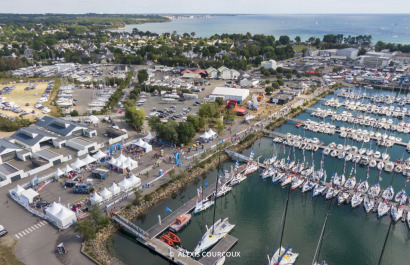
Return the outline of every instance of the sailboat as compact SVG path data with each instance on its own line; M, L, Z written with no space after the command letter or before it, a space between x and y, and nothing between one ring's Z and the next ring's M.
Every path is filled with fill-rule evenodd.
M373 198L371 197L366 196L364 199L364 205L366 213L368 213L374 208L375 202Z
M234 224L230 224L227 217L224 220L220 219L215 222L216 208L216 203L219 180L219 175L218 173L216 183L215 192L216 196L214 196L214 204L215 202L213 217L213 225L209 229L206 225L206 231L202 237L198 244L194 250L194 253L197 255L202 252L207 250L217 243L221 239L227 235L235 226ZM220 159L220 151L219 156L218 170L219 172Z
M286 248L282 247L282 242L285 228L286 218L289 200L290 190L290 186L289 186L287 199L283 217L282 223L282 228L279 246L278 250L275 252L271 258L268 256L269 265L290 265L295 263L297 258L299 254L298 253L294 253L291 247L289 246L285 249Z
M248 159L247 165L244 172L244 175L247 175L252 173L258 170L259 167L258 166L253 160L254 154L254 150L252 150L250 154L249 161Z
M214 205L214 201L206 199L203 198L202 186L197 190L198 194L195 208L194 210L194 214L198 214L198 213L203 211L209 208ZM201 198L201 194L202 196L202 200Z
M403 214L403 210L402 205L397 205L399 206L393 206L391 209L391 214L394 222L396 222L400 219L402 218Z
M239 170L239 161L237 161L234 170L231 170L232 174L232 177L230 181L230 186L234 186L234 185L238 184L246 179L247 177L246 175L238 172Z

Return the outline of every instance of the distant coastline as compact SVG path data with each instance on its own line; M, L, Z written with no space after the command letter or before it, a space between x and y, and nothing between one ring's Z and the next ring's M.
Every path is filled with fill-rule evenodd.
M300 36L302 41L312 37L322 38L325 34L342 34L345 36L372 35L374 44L378 41L401 44L410 44L410 14L395 15L385 14L381 15L367 14L359 15L361 14L307 14L293 15L289 14L277 15L228 14L162 14L162 16L170 16L177 17L181 16L190 17L190 19L173 19L169 21L171 23L159 23L129 24L124 28L113 30L120 32L132 32L132 29L136 27L140 30L154 32L159 34L176 31L180 34L186 33L195 32L197 37L209 37L215 34L231 33L238 33L245 34L248 32L255 34L273 35L277 38L282 35L286 35L292 38Z

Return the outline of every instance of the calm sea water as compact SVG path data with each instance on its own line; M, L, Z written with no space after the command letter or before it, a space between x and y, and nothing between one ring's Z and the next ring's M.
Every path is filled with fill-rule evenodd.
M169 23L150 23L138 25L127 25L124 29L114 30L121 31L131 32L134 27L140 30L161 33L177 31L179 33L188 33L195 32L198 37L209 37L214 34L231 33L245 33L274 35L278 38L281 35L287 35L293 38L299 35L304 41L312 36L321 38L324 34L342 34L346 36L350 35L354 36L359 35L372 35L374 42L381 40L382 41L406 44L410 43L410 14L396 15L331 15L249 15L227 16L214 16L210 18L180 19L176 19Z
M224 197L217 200L217 218L229 217L230 221L236 225L231 234L240 240L231 251L240 251L242 258L227 258L226 264L267 264L266 255L272 254L287 196L287 188L282 189L279 184L272 184L270 180L262 181L259 177L261 170L250 176ZM329 264L336 265L356 264L365 265L377 264L390 221L390 215L377 220L376 213L365 214L363 206L352 210L350 205L337 206L337 202L333 201L320 256L321 260L325 259ZM323 197L312 198L312 192L303 194L299 190L291 192L283 246L293 246L294 251L300 253L297 264L311 264L317 243L323 224L328 203ZM111 253L126 264L160 265L169 263L145 248L120 234L115 234L112 239ZM410 256L410 233L405 223L400 221L392 227L382 264L409 264ZM176 209L196 194L199 183L189 185L175 197L164 201L154 208L143 218L134 222L144 229L148 229L157 222L157 215L166 216L165 207ZM179 233L184 249L193 250L204 232L206 225L211 225L213 209L193 217L191 223ZM331 142L344 143L343 139L336 134L332 136L310 132L296 128L294 122L289 122L277 129L277 132L298 134L308 137L317 137L327 145ZM248 155L253 147L256 156L262 156L261 161L270 154L273 145L271 138L262 138L243 153ZM383 172L381 186L385 188L392 184L396 193L404 186L405 178L401 175ZM343 167L343 161L326 155L324 162L324 167L328 174L328 180L335 171L341 174ZM393 160L402 157L406 159L410 156L403 147L396 146L388 150ZM365 179L367 167L357 166L356 180ZM377 181L378 173L377 169L370 169L369 185ZM213 170L203 177L210 183L215 182L217 170ZM290 159L303 160L301 151L297 149L291 152ZM286 147L284 156L283 145L276 145L276 149L280 156L287 157L290 150ZM320 167L321 152L315 152L313 156L316 169ZM315 120L307 113L302 113L297 118ZM312 161L312 152L306 151L305 156L307 162ZM231 169L232 160L222 164L223 169ZM346 168L347 176L354 164L348 161ZM406 141L410 140L410 135L394 134L401 136ZM363 146L376 149L375 142ZM393 93L391 92L374 90L369 93ZM359 143L349 141L348 143L361 147ZM314 108L323 106L319 102Z

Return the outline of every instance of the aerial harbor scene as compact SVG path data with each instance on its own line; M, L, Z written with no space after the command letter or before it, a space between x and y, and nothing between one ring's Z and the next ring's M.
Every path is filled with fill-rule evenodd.
M287 265L295 264L336 265L410 264L410 201L408 197L410 172L410 4L393 0L388 3L369 1L336 3L320 0L310 3L294 0L288 3L271 1L208 1L205 6L183 1L152 0L148 3L128 0L94 2L77 0L62 2L17 0L3 3L0 19L0 265L79 264L195 265L250 264Z

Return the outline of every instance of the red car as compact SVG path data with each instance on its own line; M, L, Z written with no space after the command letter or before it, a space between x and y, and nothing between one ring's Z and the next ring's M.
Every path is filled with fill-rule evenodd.
M80 204L82 203L78 203L78 204L72 206L72 210L76 212L78 208L79 209L80 209L82 205Z

